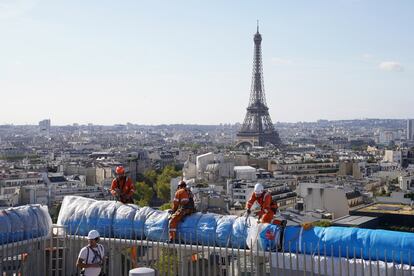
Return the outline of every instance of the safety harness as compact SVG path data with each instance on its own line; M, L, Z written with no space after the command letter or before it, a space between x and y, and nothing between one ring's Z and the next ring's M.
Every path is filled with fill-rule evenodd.
M120 194L116 196L118 201L124 202L127 203L133 203L133 201L131 197L123 195L124 191L125 190L123 190L127 182L128 178L127 176L123 176L121 177L117 177L115 180L117 184L117 189L119 189L120 193ZM122 186L122 188L120 182L121 178L124 180Z

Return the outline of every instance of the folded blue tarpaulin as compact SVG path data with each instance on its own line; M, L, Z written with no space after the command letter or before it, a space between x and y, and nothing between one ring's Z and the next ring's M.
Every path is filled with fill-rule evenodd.
M139 208L136 212L133 221L134 232L134 237L137 239L145 239L145 231L144 233L145 227L145 223L148 217L149 218L155 211L155 210L149 207L142 207L144 208Z
M306 230L298 226L289 226L285 228L283 243L284 250L294 252L309 254L325 253L329 256L349 256L359 258L391 261L392 255L385 256L385 248L389 255L394 253L394 261L410 264L409 254L414 254L414 234L391 231L362 229L356 228L332 227L325 228L316 227ZM168 241L168 212L156 210L148 207L139 208L133 204L126 205L111 201L98 201L72 196L64 197L57 224L66 226L67 230L70 234L87 235L88 230L97 229L104 237L113 237L137 239L149 239L155 241ZM280 229L277 225L268 225L263 228L254 228L245 217L225 216L209 213L195 213L184 218L178 225L177 234L181 242L206 245L239 248L248 248L247 239L250 231L259 232L256 237L262 250L276 251ZM24 226L16 222L17 228L24 228Z
M52 221L48 212L48 208L46 206L36 205L27 205L18 207L8 208L0 211L0 244L4 244L14 242L46 236L50 234L52 225Z
M98 201L91 199L75 196L66 196L63 200L57 223L66 227L66 231L71 234L82 235L87 235L88 231L93 229L97 230L105 237L113 237L131 239L148 239L156 241L168 241L168 213L147 207L140 208L132 204L123 204L113 201ZM239 218L235 216L226 216L210 213L205 214L199 213L195 213L185 217L179 224L177 230L177 235L183 243L197 243L205 245L222 246L232 246L236 248L247 248L246 241L248 228L245 218Z
M309 254L317 254L338 257L345 257L363 259L381 260L387 262L392 262L408 264L413 264L414 258L414 233L410 233L393 231L342 227L316 227L306 230L299 226L290 226L285 228L283 240L283 247L286 252L291 252ZM269 225L263 229L259 235L259 243L262 249L269 250L276 250L279 234L279 226L275 225Z
M216 242L217 246L224 247L232 247L231 239L233 226L237 217L238 216L233 216L227 215L229 216L223 216L219 217L217 221L216 234ZM236 247L238 246L233 246Z

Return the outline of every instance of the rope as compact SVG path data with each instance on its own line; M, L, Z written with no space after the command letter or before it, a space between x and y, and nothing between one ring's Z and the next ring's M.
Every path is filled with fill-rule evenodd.
M294 240L296 240L300 238L300 242L301 240L301 236L303 232L303 227L300 226L300 228L297 234L298 235L296 235L286 242L288 243L288 244L292 242ZM301 246L299 243L300 248L301 250Z
M299 233L299 238L298 236L299 240L299 251L302 252L302 237L304 228L302 227L301 226Z
M302 239L304 231L306 231L310 229L306 229L302 226L300 226L300 228L297 234L298 235L296 235L288 241L286 242L289 243L290 243L295 240L298 240L298 248L299 252L302 252ZM320 244L322 237L320 236L315 246L310 253L310 255L314 255L317 253L317 249L320 245Z

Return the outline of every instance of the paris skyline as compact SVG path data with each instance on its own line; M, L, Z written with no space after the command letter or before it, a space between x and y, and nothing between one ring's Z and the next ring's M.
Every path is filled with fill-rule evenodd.
M140 124L186 123L209 124L242 122L249 99L253 56L252 40L258 18L262 36L264 83L268 107L273 122L314 121L318 119L396 118L412 118L414 80L412 72L414 40L410 26L414 26L414 20L410 14L414 4L408 1L331 1L298 2L294 4L265 1L260 3L211 1L207 3L183 1L172 4L166 1L147 3L124 1L120 3L91 1L87 3L79 1L64 3L30 0L0 1L0 34L3 39L0 45L0 93L3 97L0 112L0 123L35 124L42 119L51 118L53 124L61 125L75 123L113 124L130 122Z

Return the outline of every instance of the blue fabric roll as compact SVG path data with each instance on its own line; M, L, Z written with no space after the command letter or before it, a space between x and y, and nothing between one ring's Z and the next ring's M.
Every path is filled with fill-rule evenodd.
M275 225L270 224L264 228L259 234L259 243L261 248L266 251L276 251L278 246L280 231L280 227L277 225Z
M292 252L311 254L326 252L327 256L344 257L348 256L354 258L359 258L377 260L388 262L394 261L400 263L409 264L414 262L410 258L414 251L414 233L380 230L340 227L314 227L308 230L301 231L301 227L287 227L285 231L284 240L284 244L285 250L289 250L289 245Z
M215 237L216 235L216 242L217 246L224 247L228 247L232 246L231 241L232 233L233 229L233 225L237 217L238 216L220 216L217 221L217 225L216 232Z
M9 234L11 231L11 222L5 210L1 210L0 213L0 244L5 244L9 242Z
M46 206L36 205L27 205L23 206L5 209L0 212L0 244L3 244L36 238L49 235L51 231L52 223L51 219Z
M196 232L197 240L198 243L204 245L212 246L216 245L216 235L217 221L221 216L217 214L211 213L202 214L198 221L197 226Z
M88 205L85 215L86 219L85 219L87 226L85 230L84 223L78 233L88 233L90 229L94 229L98 231L102 236L110 237L114 236L112 231L113 227L113 219L117 208L121 206L121 203L113 201L96 201Z
M297 249L299 253L304 252L317 252L318 243L320 245L323 239L325 232L326 228L320 227L314 227L308 230L302 230L302 227L298 226L290 226L286 227L284 235L284 247L286 251L290 250L295 253Z
M14 209L7 209L6 212L10 220L11 228L12 230L10 234L9 241L10 242L14 242L19 241L24 239L24 224L21 218L18 214Z
M142 240L146 238L144 230L145 228L145 223L147 219L155 210L149 207L143 207L136 211L136 213L133 221L134 233L137 239L141 239Z
M34 234L35 237L39 237L46 236L49 234L50 230L50 219L51 221L49 214L45 208L39 208L39 206L30 206L31 209L35 217L35 218L37 225L37 230Z
M249 229L249 225L248 224L245 217L237 217L234 222L232 226L231 245L232 247L239 248L247 248L247 246L246 241Z
M24 206L20 207L17 207L13 210L23 223L24 231L24 235L23 239L30 239L38 237L38 226L36 214L34 212L30 207L31 206Z
M177 229L177 238L180 238L180 240L186 243L197 243L199 238L198 239L197 232L197 226L200 219L203 215L202 214L198 212L191 215L186 216L181 222L179 222Z
M410 264L409 255L414 255L414 233L339 227L315 227L304 231L300 226L287 226L284 232L283 247L287 251L310 254L326 253L327 256L342 257L348 256L358 258L388 261ZM123 205L108 201L98 201L77 197L65 197L58 221L62 225L69 226L77 230L77 234L87 235L88 231L94 229L112 229L106 235L123 238L133 232L138 240L147 238L154 241L168 241L168 213L147 207L137 209L134 205ZM208 213L206 214L196 213L184 218L179 224L177 230L177 236L184 242L238 248L247 248L246 240L251 227L245 217L223 216ZM259 244L265 250L274 251L277 247L279 229L278 225L268 225L258 234ZM24 231L25 225L20 217L14 212L6 210L7 218L0 216L0 221L5 222L1 234L8 229L8 221L11 225L11 229L16 230L12 235L13 240L22 239L25 235Z
M99 213L99 208L93 208L89 209L90 206L95 203L95 205L97 201L92 199L75 196L66 196L63 201L61 207L58 218L58 225L66 226L66 229L70 234L86 236L91 229L95 229L98 225ZM109 235L112 233L106 233ZM88 217L85 215L88 214Z
M168 233L168 213L164 211L155 210L152 214L151 213L145 222L144 229L144 233L147 238L154 241L164 241L162 242L168 241L169 238Z
M126 205L122 205L117 207L114 217L113 216L112 230L114 237L128 239L135 239L134 220L136 213L139 209L137 206L130 204Z

